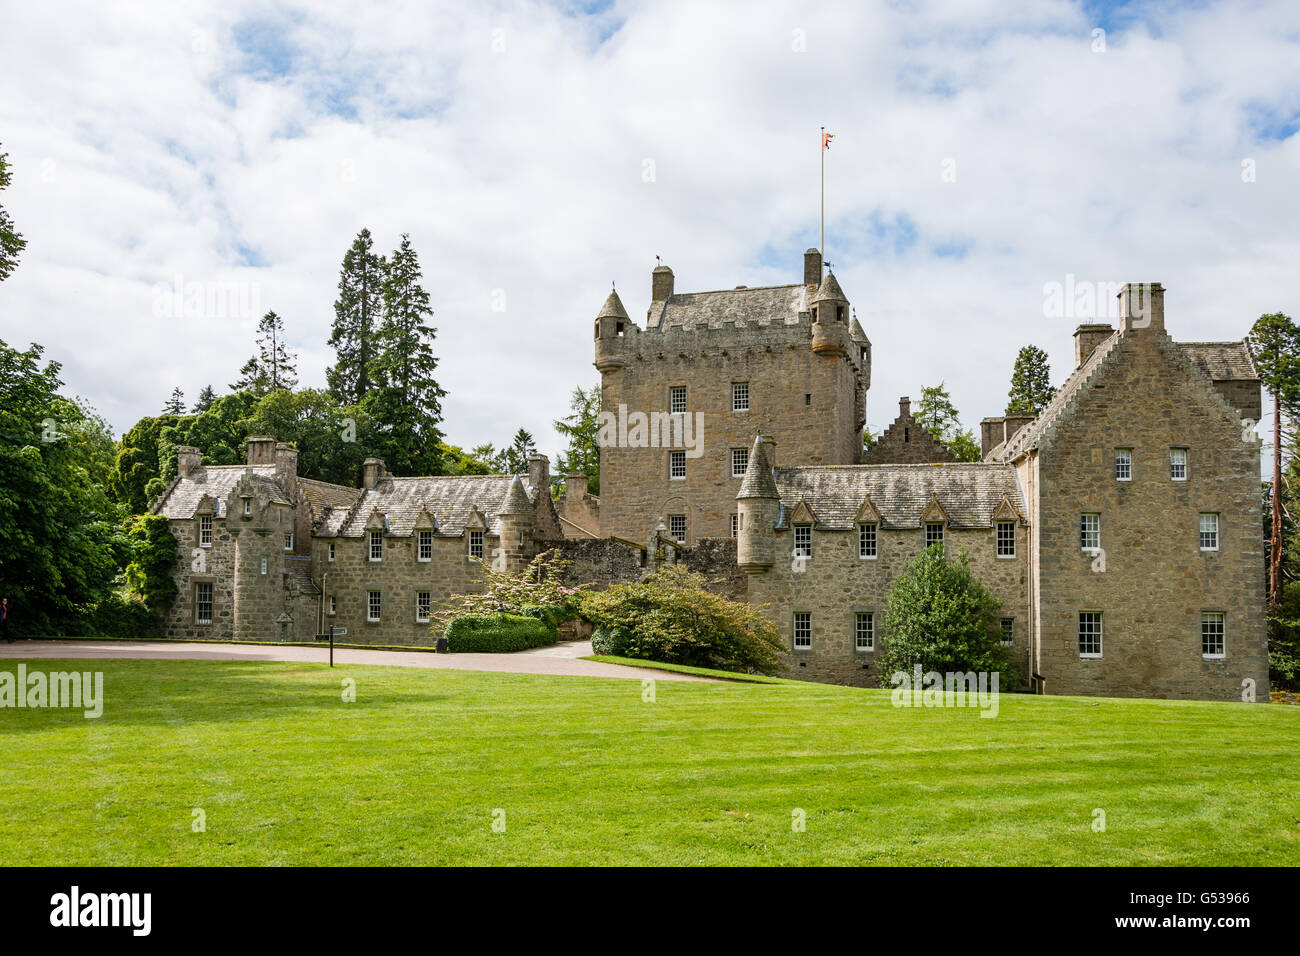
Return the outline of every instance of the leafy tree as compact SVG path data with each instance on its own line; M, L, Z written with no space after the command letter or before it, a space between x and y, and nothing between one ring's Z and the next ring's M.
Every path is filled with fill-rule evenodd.
M1014 364L1006 414L1039 414L1055 394L1055 390L1050 383L1050 369L1046 352L1034 345L1027 345L1020 349Z
M557 496L563 492L564 476L569 473L583 473L587 476L589 492L599 496L600 449L599 444L599 419L602 398L600 385L596 384L587 389L576 387L570 398L570 415L554 423L556 430L569 441L567 448L557 456L555 472L552 478L552 493Z
M283 321L274 311L269 311L260 319L257 331L257 354L250 358L240 369L240 379L231 385L232 390L239 391L248 390L259 398L278 389L292 389L297 386L296 353L287 347Z
M168 519L161 515L144 515L137 518L132 525L129 534L133 550L133 559L126 569L126 580L132 592L139 595L150 612L160 616L170 609L178 594L173 574L178 548Z
M15 230L11 217L7 211L0 205L0 282L8 278L16 267L20 254L26 246L26 240ZM12 176L6 153L0 151L0 191L11 185Z
M484 475L493 473L490 464L476 454L476 450L466 452L459 447L443 442L440 448L446 475Z
M355 485L359 479L363 460L376 452L371 420L365 410L354 406L337 406L328 390L306 389L298 392L280 390L263 397L239 426L243 434L269 434L281 441L294 444L298 451L298 470L300 475L338 484Z
M1000 671L999 686L1010 688L1019 685L1020 673L1006 648L1001 645L997 612L1002 605L971 572L966 551L952 559L946 557L941 543L927 548L895 580L889 595L884 622L884 647L878 658L880 686L891 686L890 677L897 672L911 673L918 663L924 672Z
M216 395L211 385L205 385L201 391L192 409L193 414L199 414L208 411L216 400Z
M932 436L936 441L943 445L960 461L979 461L981 456L979 443L971 430L961 430L958 412L942 380L938 385L923 388L915 418Z
M183 391L178 386L173 388L170 398L164 404L163 409L163 413L181 416L186 414Z
M1282 494L1283 414L1293 418L1300 401L1300 331L1289 317L1281 313L1261 315L1246 338L1263 383L1273 398L1273 467L1272 516L1270 542L1269 613L1276 617L1282 598L1283 506Z
M374 337L382 318L383 306L383 288L386 266L384 258L372 252L372 239L368 229L363 228L345 254L341 268L333 323L329 343L336 351L336 363L326 371L327 386L340 405L358 405L373 385L373 367L376 357L373 352Z

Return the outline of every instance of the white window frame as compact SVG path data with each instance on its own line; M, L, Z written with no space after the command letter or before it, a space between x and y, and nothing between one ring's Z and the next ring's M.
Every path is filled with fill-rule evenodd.
M471 529L468 533L468 553L470 557L482 560L484 555L484 531L480 529Z
M1220 550L1220 522L1218 513L1199 513L1198 518L1198 543L1200 552L1216 552ZM1207 530L1207 518L1213 527ZM1207 537L1212 543L1207 546Z
M202 626L212 625L214 596L215 590L213 582L195 582L194 588L195 618L195 624ZM199 597L203 588L207 588L207 598L206 602ZM207 606L207 614L205 619L202 613L202 609L205 602Z
M419 529L417 532L417 561L427 563L432 560L433 548L433 534L432 530L426 529Z
M669 414L685 414L688 410L688 399L686 386L672 386L669 390Z
M924 529L925 536L924 540L926 550L934 544L944 545L945 529L944 522L926 522ZM937 535L932 532L937 528Z
M1000 643L1004 646L1009 646L1014 644L1014 618L1001 618L999 626L1000 627L999 636ZM1003 627L1009 623L1009 628Z
M744 476L748 467L749 453L749 448L733 448L731 451L731 476L734 478Z
M1100 512L1085 512L1080 514L1079 535L1079 545L1081 551L1094 554L1101 550L1101 531ZM1089 540L1094 540L1096 544L1090 544ZM1093 519L1090 523L1089 519Z
M1203 612L1201 614L1201 636L1202 658L1206 660L1222 660L1226 658L1226 616L1224 612ZM1206 651L1207 626L1211 627L1209 632L1211 637L1217 636L1217 643L1218 651ZM1213 627L1217 623L1217 635L1214 634Z
M1102 611L1079 611L1077 618L1076 645L1080 658L1087 659L1102 659L1104 650L1104 621ZM1083 651L1085 636L1091 637L1095 636L1096 651ZM1085 633L1085 623L1090 625L1095 624L1097 629L1093 632L1091 628ZM1085 615L1094 620L1085 622Z
M860 522L858 526L858 555L860 559L873 560L878 557L879 549L879 525L875 522Z
M669 515L669 534L672 539L682 545L685 545L688 524L686 515L683 514ZM676 528L680 522L680 533Z
M368 561L376 563L382 561L383 555L383 535L382 531L374 530L368 531Z
M432 604L431 597L431 591L425 590L416 591L416 599L415 622L423 624L430 621L431 608ZM424 600L420 599L423 594Z
M268 559L266 556L262 556L260 560L260 574L264 576L268 574Z
M750 410L750 404L749 383L747 382L732 382L732 412L746 412Z
M1186 481L1188 476L1188 449L1184 448L1172 447L1170 451L1170 476L1172 481Z
M213 517L210 515L202 515L199 517L198 538L198 543L200 547L212 548L213 528Z
M997 521L995 525L995 554L997 558L1006 559L1014 559L1016 555L1016 521ZM1003 529L1010 528L1009 538L1010 550L1005 552L1003 548L1004 540Z
M1115 481L1128 482L1132 480L1133 466L1131 448L1116 448L1115 453Z
M670 480L683 480L687 477L686 450L674 450L669 452L669 476Z
M875 649L874 611L856 611L854 618L854 650L858 653L873 653ZM864 633L867 639L865 646L863 642ZM864 619L866 624L865 632L863 627Z
M739 524L739 513L733 513L730 517L731 538L738 538Z
M792 619L792 649L798 651L810 650L812 646L811 612L793 612ZM800 644L801 636L804 643Z
M334 541L327 544L327 562L332 563L335 561L336 550Z
M327 612L327 616L336 616L337 612L337 596L331 594L328 599Z
M366 619L368 623L377 623L382 621L382 592L377 590L372 590L367 592Z
M284 536L284 552L292 552L294 549L295 536L294 532L287 532Z
M812 544L812 525L808 523L792 524L793 540L793 555L811 558L813 553Z

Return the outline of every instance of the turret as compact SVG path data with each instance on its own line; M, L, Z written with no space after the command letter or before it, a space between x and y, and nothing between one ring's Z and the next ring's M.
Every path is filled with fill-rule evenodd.
M849 304L833 273L827 273L810 303L813 311L812 346L814 352L821 354L845 354L849 345Z
M616 292L612 290L597 316L595 324L595 365L601 373L622 367L627 363L622 348L622 339L633 326Z
M284 564L284 534L294 531L291 509L272 501L268 483L255 477L250 468L233 487L226 501L227 529L234 542L233 593L233 627L235 640L250 640L266 633L281 607ZM269 450L274 461L274 443Z
M738 510L737 561L740 568L748 573L761 573L773 565L775 558L775 527L779 519L780 501L773 470L775 442L769 437L757 436L750 454L746 471L737 495Z
M525 567L532 551L535 522L535 510L518 475L512 478L509 489L496 510L498 523L499 541L503 563L493 565L499 569L515 572Z

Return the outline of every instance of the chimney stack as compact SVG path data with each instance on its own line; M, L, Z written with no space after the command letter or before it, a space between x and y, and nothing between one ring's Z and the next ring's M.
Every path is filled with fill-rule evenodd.
M659 265L652 272L652 302L663 302L672 296L674 287L674 274L669 266Z
M372 489L386 473L385 463L379 458L368 458L363 462L362 489Z
M981 457L986 457L991 449L997 446L1004 439L1005 419L1000 417L986 417L981 422Z
M1077 327L1074 336L1076 369L1081 367L1098 345L1110 337L1114 330L1109 324L1082 324Z
M583 473L570 473L565 476L565 487L564 496L567 503L578 501L585 497L588 492L588 476Z
M529 488L532 494L536 495L540 489L549 489L549 459L544 454L536 453L528 458L528 476Z
M276 481L289 492L291 497L296 489L298 451L293 445L286 443L277 443L274 450Z
M186 477L194 470L200 466L201 456L199 449L191 446L178 446L177 451L177 472L180 477Z
M1118 295L1120 306L1121 322L1120 326L1121 334L1127 334L1137 331L1164 331L1164 287L1158 283L1127 283Z
M815 248L809 248L804 255L804 284L815 289L821 284L823 262L821 252Z
M910 416L910 397L906 396L902 396L899 400L900 417Z
M276 439L272 436L249 436L247 440L247 466L275 466L275 459Z

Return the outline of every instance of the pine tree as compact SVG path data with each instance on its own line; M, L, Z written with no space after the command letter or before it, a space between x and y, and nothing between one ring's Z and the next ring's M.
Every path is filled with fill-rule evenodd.
M1050 369L1045 351L1033 345L1028 345L1019 350L1014 366L1006 414L1039 414L1055 394L1055 390L1050 383Z
M165 403L163 407L163 414L168 414L180 416L185 415L185 407L183 391L179 386L173 388L170 398Z
M215 393L211 385L206 385L201 391L198 398L195 403L192 410L194 414L200 414L210 409L216 399Z
M923 388L916 419L932 436L960 461L978 461L980 457L980 446L971 430L962 430L957 410L945 385L942 381L936 386Z
M337 361L326 373L327 386L341 405L357 405L374 384L373 367L376 358L374 338L382 318L385 259L372 252L372 239L368 229L362 228L343 258L338 287L338 297L334 305L335 313L329 344L335 349Z
M26 244L26 240L13 227L12 221L7 211L0 205L0 282L10 276L17 264L19 256ZM12 176L6 153L0 151L0 190L10 186Z
M581 473L587 476L589 492L594 495L599 495L600 454L599 439L599 420L602 398L600 385L596 384L585 390L580 387L574 389L570 403L571 414L565 418L554 422L554 428L569 441L568 448L557 457L555 473L552 482L555 493L560 493L565 475L569 473Z
M273 311L269 311L259 322L257 334L257 354L249 359L240 370L241 379L229 387L236 391L249 391L260 397L282 388L292 390L297 384L296 353L285 345L284 321Z

